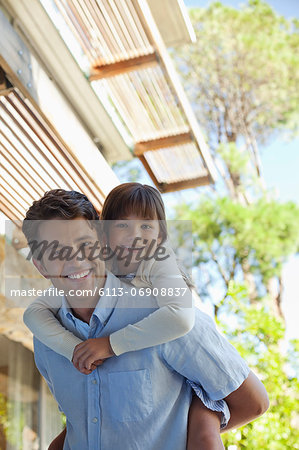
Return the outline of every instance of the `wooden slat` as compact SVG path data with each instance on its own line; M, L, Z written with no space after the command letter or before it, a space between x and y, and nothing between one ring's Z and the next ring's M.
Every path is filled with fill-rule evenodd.
M200 186L209 185L210 183L210 177L206 175L206 176L199 177L194 179L181 181L167 184L168 183L160 183L158 184L159 190L163 193L167 193L185 189L194 188Z
M9 220L16 221L16 222L19 221L19 214L13 213L13 212L7 204L4 204L2 201L3 195L1 195L0 202L0 211L4 213L4 214Z
M7 158L7 156L3 151L2 155L3 157L10 166L16 171L19 176L19 179L17 179L10 168L10 172L9 174L12 179L23 189L30 198L32 198L32 193L31 193L27 190L27 186L31 186L30 187L36 194L36 195L41 197L43 194L43 192L38 192L36 188L34 187L32 181L34 181L30 179L30 174L24 170L23 169L21 165L20 164L18 169L18 161L12 158L11 160ZM4 146L2 149L8 153ZM20 182L20 180L24 180L24 183ZM36 182L36 178L35 181Z
M12 91L13 87L9 81L6 77L4 72L2 68L0 66L0 96L6 95L10 92Z
M0 133L5 139L19 158L19 160L17 159L7 144L6 147L3 142L1 143L2 147L3 155L5 158L11 165L20 176L22 179L22 176L30 188L37 194L35 195L41 196L44 191L38 182L40 177L40 175L33 167L29 165L28 160L26 162L33 174L30 174L24 163L22 160L22 155L21 150L14 146L12 142L0 131ZM44 184L48 187L48 191L52 188L43 180ZM6 156L4 152L8 153L8 157ZM34 180L34 183L31 183L31 179ZM41 188L39 192L37 188ZM22 163L19 162L22 161Z
M26 200L23 196L18 193L17 189L10 184L8 183L4 180L2 180L1 188L6 194L7 199L10 195L12 197L15 205L20 211L21 211L27 208L23 205L28 205L28 200Z
M157 183L157 179L150 166L147 161L143 155L138 156L138 157L141 162L149 175L153 182L160 191L162 192L160 188L160 186L158 182Z
M125 21L125 17L120 13L119 8L121 4L119 1L117 6L114 1L110 2L110 7L113 12L114 16L116 20L115 20L118 26L120 35L124 35L124 44L126 45L128 53L132 53L132 48L135 55L133 56L138 56L138 51L136 50L144 45L141 41L141 45L138 41L138 32L132 33L132 36L131 34L128 27L126 26Z
M210 182L214 182L217 177L217 171L208 148L205 142L195 116L175 69L172 61L168 53L152 15L146 0L132 0L138 14L146 32L149 40L156 50L159 56L160 63L164 70L166 78L173 87L179 104L194 136L195 142L197 142L199 151L208 169L210 177Z
M18 105L7 98L9 102L15 109L24 121L32 130L47 151L47 153L41 150L19 123L19 126L24 134L52 168L62 180L68 188L73 189L73 185L77 186L78 189L86 193L87 179L89 182L89 177L73 155L69 152L64 143L58 141L57 136L52 134L52 130L48 129L38 116L33 112L17 93L14 94L19 103ZM97 197L102 195L102 193L98 186L91 180L90 180L93 186L88 185L88 197L92 199L93 204L99 209L101 208L101 200ZM65 172L63 176L58 169L61 164L62 168L66 163L68 167L68 172ZM51 162L47 154L52 156L56 162ZM19 110L21 105L24 109L23 111ZM25 116L25 110L28 117ZM52 180L56 183L57 180ZM31 124L29 120L33 121Z
M186 144L193 142L191 132L186 132L188 133L183 133L176 135L163 137L158 139L141 142L136 143L134 149L134 154L137 156L143 155L146 151L152 151L160 149Z
M39 153L41 153L41 150L37 144L29 134L24 128L22 124L19 122L17 114L13 114L2 102L0 105L4 110L16 127L26 138L32 147ZM66 186L70 186L68 182L65 177L59 173L58 169L44 152L42 152L44 160L49 166L53 171L57 173ZM6 122L6 126L10 129L14 136L19 142L22 146L24 144L19 137L16 130L12 130ZM35 161L38 162L36 155L27 147L25 148ZM53 177L48 174L49 178L55 183ZM33 130L35 133L36 135L36 130Z
M151 45L146 34L136 10L133 5L131 0L126 0L122 2L118 2L119 7L123 8L123 14L127 19L129 24L128 27L134 37L136 35L138 36L141 48L145 47L149 48Z
M61 2L54 0L55 4L62 15L67 25L74 34L77 35L81 46L90 60L90 61L94 61L98 56L93 48L90 44L90 37L87 30L84 26L82 20L74 6L70 3L66 6L62 6ZM75 25L74 21L80 25L78 26Z
M151 53L146 55L142 55L137 57L101 66L97 66L92 68L90 73L89 80L92 81L115 76L121 74L133 71L139 70L157 65L158 61L155 53Z
M9 198L8 196L4 196L4 194L2 194L1 197L0 206L0 210L2 210L2 205L11 211L15 218L19 219L19 220L24 218L25 216L26 208L25 208L22 210L15 206ZM3 186L4 185L0 185L2 193L5 190Z

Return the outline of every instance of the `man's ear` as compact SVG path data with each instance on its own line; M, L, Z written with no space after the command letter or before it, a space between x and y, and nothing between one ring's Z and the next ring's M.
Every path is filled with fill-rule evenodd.
M49 278L50 278L44 266L43 262L38 260L34 258L32 258L32 261L34 265L44 278L48 279Z

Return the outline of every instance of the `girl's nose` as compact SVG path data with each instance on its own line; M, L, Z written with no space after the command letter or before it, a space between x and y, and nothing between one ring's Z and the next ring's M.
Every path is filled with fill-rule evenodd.
M142 237L142 233L138 224L136 221L132 220L128 229L128 235L130 239L133 242L135 238L140 238Z

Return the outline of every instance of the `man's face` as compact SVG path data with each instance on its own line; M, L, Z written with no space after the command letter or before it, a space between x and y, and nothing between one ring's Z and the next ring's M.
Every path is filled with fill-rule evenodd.
M50 278L54 286L59 290L63 290L70 304L74 308L94 308L99 298L98 289L104 285L105 266L101 258L89 258L91 248L98 244L98 249L93 255L99 255L99 250L98 237L96 229L91 227L93 223L79 217L79 219L65 220L54 219L42 221L38 229L38 234L37 239L39 243L45 241L49 244L56 241L55 247L51 246L44 252L42 257L39 261L34 258L34 263L43 276Z

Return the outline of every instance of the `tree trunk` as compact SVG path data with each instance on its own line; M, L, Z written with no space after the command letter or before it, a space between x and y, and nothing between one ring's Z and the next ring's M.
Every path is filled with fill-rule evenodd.
M272 310L275 316L281 319L285 322L285 317L281 306L283 287L282 275L279 278L273 277L268 281L267 285L267 289L268 293L270 296L271 300Z
M248 290L249 299L251 304L255 303L257 298L257 292L256 283L253 275L250 271L250 267L247 259L244 259L241 264L243 272L244 280L247 286Z

